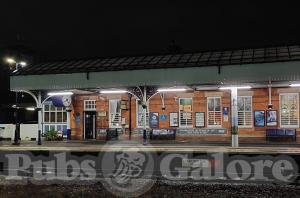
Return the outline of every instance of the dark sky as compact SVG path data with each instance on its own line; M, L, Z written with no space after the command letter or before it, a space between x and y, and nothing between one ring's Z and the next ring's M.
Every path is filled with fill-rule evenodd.
M0 36L0 45L2 49L8 46L22 45L35 52L35 56L42 60L67 59L89 57L116 56L161 53L165 53L172 40L182 47L183 51L193 51L250 47L260 47L272 45L300 44L300 8L297 1L287 0L280 3L276 1L258 0L238 0L234 1L226 0L205 0L191 1L185 0L177 1L173 0L167 1L132 1L128 0L118 1L111 0L107 1L99 0L95 1L89 0L76 1L72 0L40 0L36 1L28 0L0 0L0 17L1 21Z

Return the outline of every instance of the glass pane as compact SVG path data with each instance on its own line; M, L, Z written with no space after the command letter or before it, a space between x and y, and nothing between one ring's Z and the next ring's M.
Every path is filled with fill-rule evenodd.
M214 100L209 98L208 101L208 111L214 111Z
M44 130L44 132L48 132L50 128L49 125L45 125Z
M44 107L44 111L49 111L50 109L48 104L45 104Z
M238 102L237 103L238 107L238 111L244 111L244 102L242 97L238 97Z
M246 97L245 100L245 111L251 111L252 107L252 104L251 97Z
M50 125L50 130L55 130L55 125Z
M65 112L63 112L63 122L67 122L67 113Z
M62 107L57 107L57 111L62 111L63 110Z
M44 115L44 122L50 122L49 113L50 112L45 112Z
M221 111L221 103L220 105L221 101L220 98L216 98L215 101L215 111Z
M50 122L55 122L55 112L51 112L50 115Z
M121 111L120 104L120 100L110 100L109 102L110 108L110 112L111 114L120 113Z
M63 113L61 112L57 112L57 122L63 122Z
M55 106L51 104L50 106L50 110L53 111L55 111Z

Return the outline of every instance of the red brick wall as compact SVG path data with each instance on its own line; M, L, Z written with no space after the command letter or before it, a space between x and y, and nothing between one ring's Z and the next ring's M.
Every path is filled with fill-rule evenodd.
M222 116L222 127L228 129L227 137L230 137L231 117L230 118L231 110L230 91L196 91L192 93L181 94L177 93L168 93L164 94L164 100L166 109L164 111L161 109L162 105L161 97L158 94L151 98L149 105L150 112L158 112L160 115L165 114L169 118L169 112L178 112L179 106L179 97L192 97L193 101L193 124L195 127L195 112L205 112L205 124L207 127L207 96L211 94L221 94L222 107L229 107L229 117L228 122L225 123ZM97 112L104 109L106 112L106 117L101 117L97 116L97 128L109 128L109 99L113 99L116 98L128 101L128 94L123 94L118 96L108 95L90 95L84 96L78 95L74 96L71 127L72 129L72 139L82 139L83 135L83 115L84 110L83 101L88 99L97 101ZM267 110L268 100L268 88L262 89L250 89L247 93L252 95L252 110ZM252 128L239 128L239 135L242 137L265 137L265 132L268 127L254 127L254 123ZM278 123L278 127L280 126L279 117L279 94L283 89L272 88L272 97L273 109L278 111L277 113ZM131 107L131 125L133 130L137 127L136 118L136 98L132 96ZM129 110L122 110L122 115L126 120L126 125L129 125ZM169 119L165 121L160 121L159 126L162 128L169 128ZM81 120L81 124L76 124L74 116L76 112L80 113ZM285 89L289 92L299 93L299 90ZM206 136L205 139L216 139L216 135L212 136ZM240 91L238 95L242 95ZM126 133L128 133L127 129Z

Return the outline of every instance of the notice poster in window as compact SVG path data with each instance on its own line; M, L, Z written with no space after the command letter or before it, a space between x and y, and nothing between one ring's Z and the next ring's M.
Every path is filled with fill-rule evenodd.
M150 128L159 128L159 113L155 112L151 112L149 115L149 122Z
M228 122L229 118L229 108L227 107L223 107L223 120L224 122Z
M192 106L190 105L184 105L183 110L185 112L191 112L192 110Z
M170 115L170 119L169 117L170 121L169 119L170 123L170 127L178 127L179 126L178 119L178 113L176 112L171 112Z
M277 126L277 111L275 110L267 110L267 126Z
M196 124L195 122L196 127L205 127L205 113L203 112L196 112L195 114L196 120Z
M265 125L265 111L263 110L256 110L254 113L254 123L256 127L264 127Z

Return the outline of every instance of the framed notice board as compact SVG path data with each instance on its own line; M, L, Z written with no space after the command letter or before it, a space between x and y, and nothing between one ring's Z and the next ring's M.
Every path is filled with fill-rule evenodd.
M205 127L205 112L196 112L195 115L195 126L198 127Z

